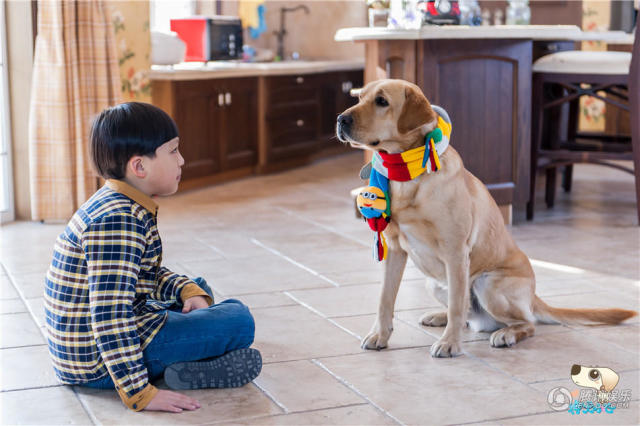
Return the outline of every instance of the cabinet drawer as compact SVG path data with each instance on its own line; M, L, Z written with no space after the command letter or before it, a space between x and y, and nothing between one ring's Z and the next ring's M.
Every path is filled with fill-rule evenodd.
M315 101L317 97L317 88L319 79L317 75L289 75L285 76L271 77L267 79L267 109L285 104L291 104Z
M292 146L301 143L312 141L316 140L318 112L316 105L306 105L285 109L280 109L277 115L270 116L267 120L267 136L271 147L275 148Z

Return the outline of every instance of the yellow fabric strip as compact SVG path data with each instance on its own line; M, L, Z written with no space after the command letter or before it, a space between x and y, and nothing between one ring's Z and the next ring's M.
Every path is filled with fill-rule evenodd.
M105 184L111 189L128 197L146 209L154 215L157 215L158 206L152 198L126 182L121 180L112 179L108 179Z
M202 296L206 298L208 304L211 305L213 301L209 295L195 283L190 283L185 285L180 294L183 303L191 297L198 296Z
M158 393L158 389L154 386L149 383L145 388L131 397L127 397L126 393L117 386L116 389L124 404L129 408L135 411L139 411L143 410L154 397Z

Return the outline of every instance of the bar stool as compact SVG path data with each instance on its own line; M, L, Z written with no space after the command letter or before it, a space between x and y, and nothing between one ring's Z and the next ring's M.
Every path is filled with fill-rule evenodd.
M624 52L563 51L544 56L533 63L530 195L527 207L527 219L531 220L534 214L536 177L539 172L546 171L545 201L548 207L553 207L556 184L556 167L566 166L563 186L567 192L571 188L571 165L578 163L592 163L616 168L635 175L636 196L638 219L640 224L640 52L639 31L636 31L632 53ZM577 125L579 98L583 96L591 96L602 100L606 103L630 112L632 135L614 135L578 132ZM634 167L630 168L616 164L611 160L633 160ZM568 123L563 121L562 107L569 103Z

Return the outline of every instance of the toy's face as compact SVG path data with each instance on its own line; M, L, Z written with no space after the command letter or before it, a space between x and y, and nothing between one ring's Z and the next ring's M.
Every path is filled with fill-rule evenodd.
M358 207L363 215L368 218L379 215L387 209L387 201L384 193L380 188L372 186L364 188L358 195L356 202Z

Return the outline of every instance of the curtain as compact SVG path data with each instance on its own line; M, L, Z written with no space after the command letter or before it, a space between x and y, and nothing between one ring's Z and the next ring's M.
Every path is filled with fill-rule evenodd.
M38 1L38 31L35 50L29 120L29 140L31 211L33 220L55 221L68 220L78 208L85 201L97 190L98 180L92 169L89 153L89 132L92 119L103 109L118 103L120 94L120 80L114 31L109 10L105 1L61 0Z

